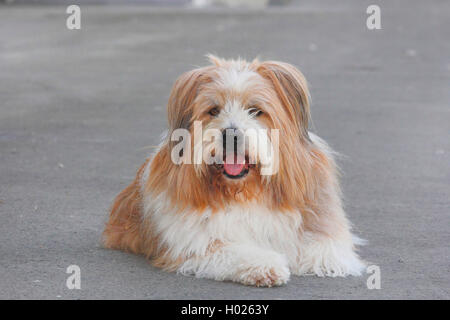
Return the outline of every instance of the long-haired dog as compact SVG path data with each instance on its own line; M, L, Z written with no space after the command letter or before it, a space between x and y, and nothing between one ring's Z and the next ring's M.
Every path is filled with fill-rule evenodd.
M154 154L140 168L134 181L116 197L103 236L104 246L145 255L156 267L204 278L233 281L256 286L271 286L285 284L291 275L315 274L321 276L360 275L365 265L354 251L359 238L353 236L342 205L336 167L331 150L323 140L307 130L310 117L309 93L304 76L293 66L284 62L229 60L209 56L212 65L190 71L180 76L175 83L168 102L168 132ZM246 131L252 131L259 142L250 144Z

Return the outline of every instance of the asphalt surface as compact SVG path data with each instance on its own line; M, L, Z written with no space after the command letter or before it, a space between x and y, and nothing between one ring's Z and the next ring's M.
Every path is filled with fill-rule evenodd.
M370 2L354 0L340 3L308 1L288 7L265 10L236 10L135 7L82 7L82 30L66 30L65 7L0 6L0 298L7 299L132 299L212 298L257 299L379 299L450 298L450 89L450 43L449 35L450 3L442 1L381 1L382 30L369 31L366 27L366 9ZM165 106L172 83L180 73L206 63L204 56L208 51L223 56L282 60L295 64L304 72L311 86L314 130L345 156L339 162L344 174L342 178L346 209L358 235L370 241L360 252L362 257L381 268L381 290L368 290L366 284L367 276L343 278L293 277L286 286L267 289L186 277L155 269L142 257L102 248L99 240L112 198L133 179L136 170L157 142L166 124ZM73 263L81 268L81 290L68 290L66 268Z

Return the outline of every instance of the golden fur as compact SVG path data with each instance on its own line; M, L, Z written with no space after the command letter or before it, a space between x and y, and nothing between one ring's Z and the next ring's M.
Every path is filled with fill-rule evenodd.
M252 63L240 62L256 74L255 85L243 91L218 87L215 80L222 69L231 68L231 62L214 57L210 57L214 64L187 72L178 78L174 85L168 103L168 137L175 129L184 128L192 132L194 120L209 121L206 111L210 105L206 99L212 91L219 97L218 105L227 99L238 99L245 105L251 98L251 93L257 90L261 100L271 102L258 106L265 112L260 120L266 127L280 130L280 148L279 171L267 180L263 180L256 170L251 170L246 179L230 182L210 166L203 165L200 174L193 165L176 165L171 160L172 142L168 140L164 142L152 159L148 159L139 170L134 181L117 196L112 206L110 216L103 234L104 246L143 254L151 260L154 265L169 270L176 270L188 257L182 256L172 257L170 248L160 241L160 237L151 220L143 216L144 199L163 195L176 211L202 215L207 209L216 214L232 203L244 206L248 203L256 203L280 214L301 215L302 224L298 231L300 237L305 231L332 237L341 237L348 240L350 236L348 223L345 216L329 211L330 207L341 208L336 164L319 146L311 142L308 131L310 115L309 94L305 78L295 67L286 63L271 61L261 62L255 59ZM215 240L208 246L211 253L225 245L221 240ZM271 270L266 277L269 285L275 283L276 274ZM258 285L261 275L253 275L247 282ZM149 162L148 177L144 182L144 170Z

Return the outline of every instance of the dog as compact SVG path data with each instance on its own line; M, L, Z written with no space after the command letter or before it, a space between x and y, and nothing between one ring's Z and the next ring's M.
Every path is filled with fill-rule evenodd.
M168 131L152 156L148 158L138 171L134 181L115 198L103 235L104 247L145 255L155 267L195 277L237 282L247 285L272 287L287 283L291 275L344 276L361 274L365 265L356 252L356 246L363 242L351 233L351 227L343 208L334 153L321 138L309 131L310 115L310 96L305 78L298 69L287 63L272 61L225 60L209 54L210 65L184 73L175 82L168 101ZM244 133L253 130L263 143L250 145ZM183 136L186 132L197 137Z

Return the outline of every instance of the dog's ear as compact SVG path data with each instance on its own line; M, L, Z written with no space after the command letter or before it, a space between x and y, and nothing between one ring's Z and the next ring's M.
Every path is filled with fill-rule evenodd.
M172 131L179 128L189 129L191 125L193 103L197 95L200 85L206 82L208 77L206 71L207 67L192 70L181 75L176 81L171 92L168 103L168 115L169 129Z
M259 64L256 69L259 74L265 78L271 81L288 115L295 123L299 129L300 133L307 139L309 139L308 133L308 129L310 117L310 96L306 80L302 73L295 67L287 63L275 61L266 61Z

